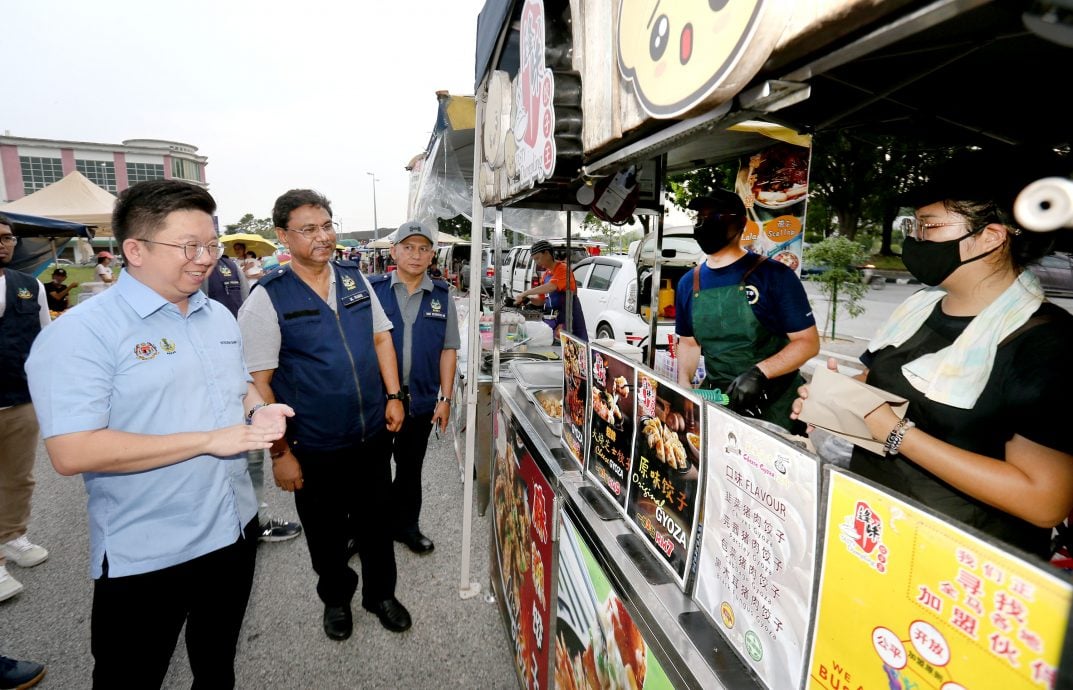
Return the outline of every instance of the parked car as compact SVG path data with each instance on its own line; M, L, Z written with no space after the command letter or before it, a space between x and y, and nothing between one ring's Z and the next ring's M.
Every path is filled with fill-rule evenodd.
M587 331L591 338L608 338L646 349L649 336L649 322L642 318L638 310L637 265L631 257L620 255L592 257L583 261L574 269L579 299L584 315ZM657 342L666 344L668 335L674 333L673 321L662 320L657 327Z
M530 254L530 245L521 245L513 247L509 252L501 267L500 278L504 295L511 299L520 292L540 284L542 276ZM583 245L572 243L571 248L572 257L570 262L572 266L576 266L590 256L587 250ZM557 258L566 258L566 243L564 239L549 240L553 246Z
M439 268L443 273L446 281L462 290L468 289L471 245L467 244L453 244L439 246L436 250ZM494 250L486 247L482 252L481 280L483 289L491 291L494 284L494 276L507 255L507 249L500 249L501 262L493 262L492 258Z
M1073 297L1073 255L1065 252L1053 252L1030 265L1030 269L1037 275L1045 292L1048 296L1063 297Z

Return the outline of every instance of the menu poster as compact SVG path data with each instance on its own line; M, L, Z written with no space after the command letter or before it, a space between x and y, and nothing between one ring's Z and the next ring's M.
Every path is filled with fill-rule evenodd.
M554 675L556 690L575 690L608 688L669 690L673 686L602 569L565 512L561 512Z
M803 235L808 189L808 175L811 149L809 137L794 135L791 141L780 142L742 159L736 182L736 190L746 206L748 219L741 243L743 248L784 263L800 275L803 249Z
M635 459L632 470L627 510L627 517L644 537L658 557L669 569L680 587L684 588L691 556L695 542L700 493L702 426L702 406L699 398L670 383L660 380L650 373L638 371L636 390L638 420L635 443Z
M588 375L589 365L588 346L586 342L564 332L561 335L562 350L564 366L564 400L561 430L561 439L569 454L577 464L577 469L585 470L586 432L589 382Z
M548 688L548 668L550 653L550 624L551 582L544 569L552 567L552 523L556 510L553 489L511 424L504 419L497 419L498 427L505 431L506 443L498 444L493 478L494 538L499 576L500 600L504 603L510 623L510 636L514 644L516 668L525 688Z
M817 460L792 444L760 430L717 405L707 405L706 416L708 477L705 494L705 527L701 541L694 599L766 685L774 689L801 687L813 598L817 527L816 523L819 473Z
M1055 688L1073 587L1045 564L1029 562L939 516L884 489L832 468L827 493L828 509L813 649L809 667L810 687L832 690L845 687L962 690L969 688Z
M625 509L628 482L630 477L634 434L634 389L635 365L610 351L594 345L590 347L591 357L591 405L589 419L590 434L588 472L621 510Z

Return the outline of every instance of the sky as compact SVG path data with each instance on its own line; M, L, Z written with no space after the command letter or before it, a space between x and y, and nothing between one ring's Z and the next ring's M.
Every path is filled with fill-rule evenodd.
M189 0L177 4L138 0L2 0L4 38L0 43L0 131L12 136L112 143L139 138L162 139L192 144L208 159L206 178L217 205L221 227L248 213L269 218L274 199L292 187L313 188L328 196L343 232L373 228L375 180L376 221L380 228L393 228L405 222L409 178L404 166L427 146L437 112L436 90L473 95L476 22L484 0L301 1Z

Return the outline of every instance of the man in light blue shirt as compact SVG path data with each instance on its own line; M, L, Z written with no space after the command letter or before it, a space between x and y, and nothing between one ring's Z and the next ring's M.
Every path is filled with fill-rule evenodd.
M235 648L253 581L257 505L245 460L246 451L267 448L283 434L291 409L284 405L265 406L246 372L237 322L227 309L198 290L222 252L212 219L216 203L203 188L173 179L138 183L119 195L112 224L127 265L115 287L74 308L36 340L26 366L33 403L54 468L63 475L83 474L87 491L90 532L90 573L95 581L91 629L95 687L160 687L183 623L195 686L232 687Z

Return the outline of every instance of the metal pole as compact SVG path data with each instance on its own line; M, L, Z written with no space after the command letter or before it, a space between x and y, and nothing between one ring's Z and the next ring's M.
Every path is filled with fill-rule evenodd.
M649 346L645 358L647 367L654 368L657 328L660 317L658 293L660 288L664 221L665 215L662 203L662 197L665 186L666 154L662 154L657 160L657 168L655 178L657 183L659 212L657 223L657 234L653 254L654 262L650 292ZM643 239L639 251L643 251ZM641 301L639 292L638 301Z
M374 241L379 239L378 231L379 227L378 223L377 214L376 182L377 180L374 173L370 172L365 173L372 177L373 203L374 225Z

